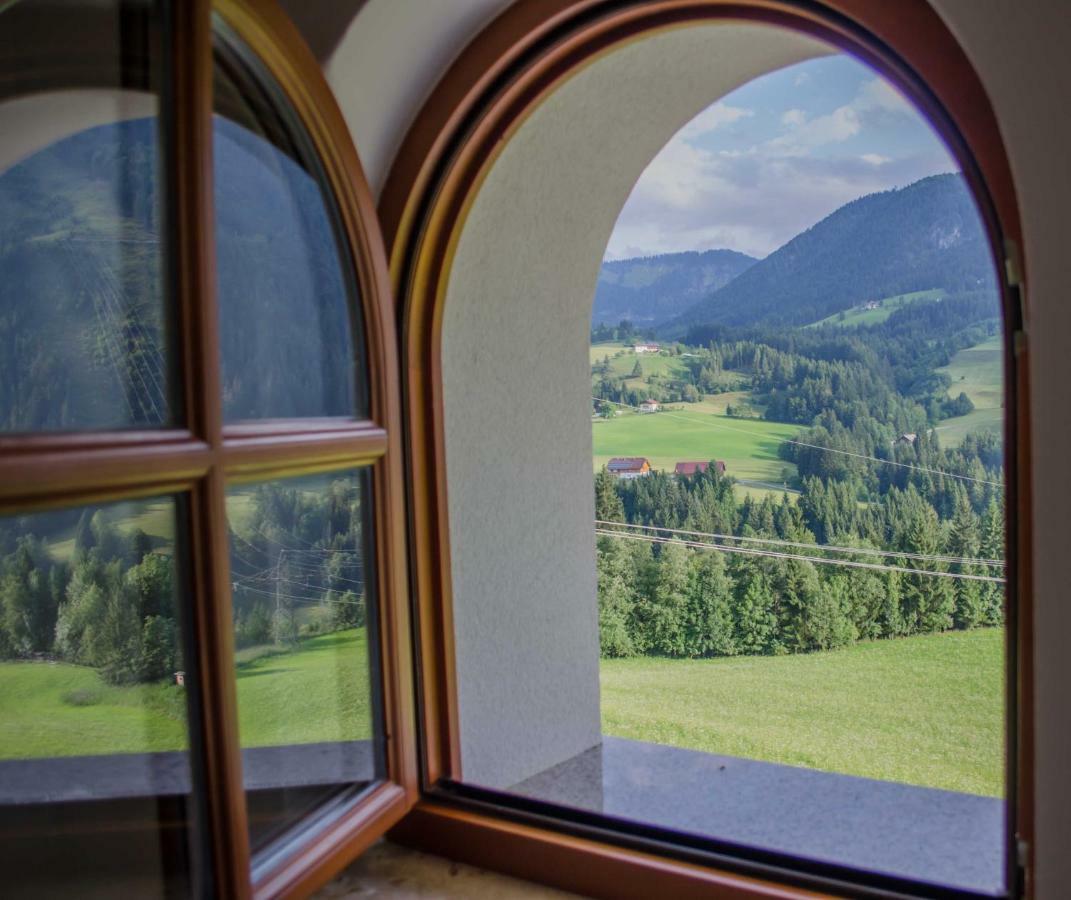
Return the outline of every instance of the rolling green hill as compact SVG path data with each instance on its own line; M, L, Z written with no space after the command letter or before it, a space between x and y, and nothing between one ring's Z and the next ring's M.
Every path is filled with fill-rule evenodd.
M832 325L840 327L853 327L878 324L885 321L900 308L916 303L932 302L942 299L944 292L938 288L882 298L876 302L880 304L878 309L869 309L859 306L833 314L817 322L811 323L805 327L814 328L826 325Z

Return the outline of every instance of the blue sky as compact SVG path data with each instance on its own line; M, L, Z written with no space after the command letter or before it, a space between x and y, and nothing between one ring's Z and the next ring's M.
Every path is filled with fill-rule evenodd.
M607 248L606 259L725 247L761 257L774 250L845 203L862 195L908 184L928 175L959 169L929 125L890 84L852 57L837 55L794 65L754 80L719 100L678 132L647 167L622 210Z

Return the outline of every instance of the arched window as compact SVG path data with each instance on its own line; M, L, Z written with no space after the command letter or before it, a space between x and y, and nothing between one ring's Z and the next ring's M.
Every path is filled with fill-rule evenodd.
M430 98L400 154L381 204L405 323L416 539L432 542L416 554L423 669L425 789L443 805L410 819L409 834L430 846L454 840L460 822L526 873L519 846L536 847L569 866L584 838L658 854L670 846L683 857L763 877L769 874L827 890L922 890L924 882L967 891L1017 890L1017 840L1029 832L1029 810L1018 802L1030 775L1017 753L1029 740L1028 722L1015 700L1027 644L1019 629L1026 564L1012 512L986 584L1008 581L1007 629L989 636L998 659L986 702L998 730L990 757L1007 799L966 814L972 829L984 820L989 874L980 880L956 867L975 852L937 841L957 862L940 872L916 867L920 846L884 863L851 850L856 839L889 849L921 820L893 817L887 795L869 814L838 801L829 811L798 797L800 833L827 849L786 848L780 804L789 788L719 793L718 764L653 748L638 754L600 741L607 732L605 693L601 722L591 483L592 389L588 341L590 300L610 229L639 173L669 137L709 104L758 75L841 48L857 56L901 90L944 139L965 175L961 188L986 267L982 280L1000 279L989 301L1005 325L993 349L1005 368L1003 423L1008 511L1023 508L1017 376L1021 362L1012 349L1021 320L1016 214L1006 163L994 149L995 129L971 69L931 12L913 4L914 27L926 30L926 47L882 14L851 3L857 23L816 7L652 3L550 13L536 26L519 11L482 35ZM999 458L979 469L938 472L937 478L986 482L998 504L1004 489ZM909 428L867 456L910 467ZM643 452L624 448L604 453L644 476ZM663 523L641 515L627 524L685 528L709 539L719 528ZM615 877L644 877L650 861L632 857ZM747 823L743 832L725 827L735 807ZM635 539L670 541L676 539L636 528ZM719 809L714 816L699 816L700 795ZM675 724L652 708L652 729ZM635 682L620 678L625 705ZM561 876L563 887L595 884ZM600 540L620 540L613 524ZM504 808L518 826L499 823Z
M308 888L330 850L371 841L408 806L413 749L407 738L406 613L399 511L397 374L382 246L359 163L318 69L281 13L271 3L94 3L21 0L0 10L0 116L6 135L0 167L0 431L0 704L0 816L6 876L30 892L56 890L76 879L80 890L131 888L140 895L243 895Z

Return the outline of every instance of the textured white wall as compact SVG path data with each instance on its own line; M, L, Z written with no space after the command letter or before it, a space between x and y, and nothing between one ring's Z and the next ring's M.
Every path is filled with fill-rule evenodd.
M374 196L379 195L398 147L419 109L456 56L512 0L367 0L361 7L323 68L357 141L362 163ZM331 13L330 7L344 0L287 0L305 8L302 18L311 24ZM324 6L323 12L312 14L307 7Z
M713 101L754 76L827 51L825 45L779 30L751 24L678 29L641 40L601 57L553 93L510 139L481 187L462 232L448 284L443 325L443 367L447 473L463 773L467 781L508 787L593 745L600 740L597 613L595 587L588 338L592 299L600 262L618 213L642 170L675 131Z

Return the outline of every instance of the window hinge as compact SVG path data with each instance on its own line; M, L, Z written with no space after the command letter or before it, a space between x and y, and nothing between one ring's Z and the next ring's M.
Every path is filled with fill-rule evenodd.
M1014 355L1019 356L1027 347L1027 334L1024 289L1022 281L1020 257L1018 245L1013 241L1006 239L1004 243L1004 274L1011 301L1011 312L1012 320L1008 323L1011 331Z
M1027 889L1027 877L1029 869L1030 850L1030 846L1028 842L1021 838L1016 839L1016 879L1015 892L1014 896L1019 897L1025 897Z

